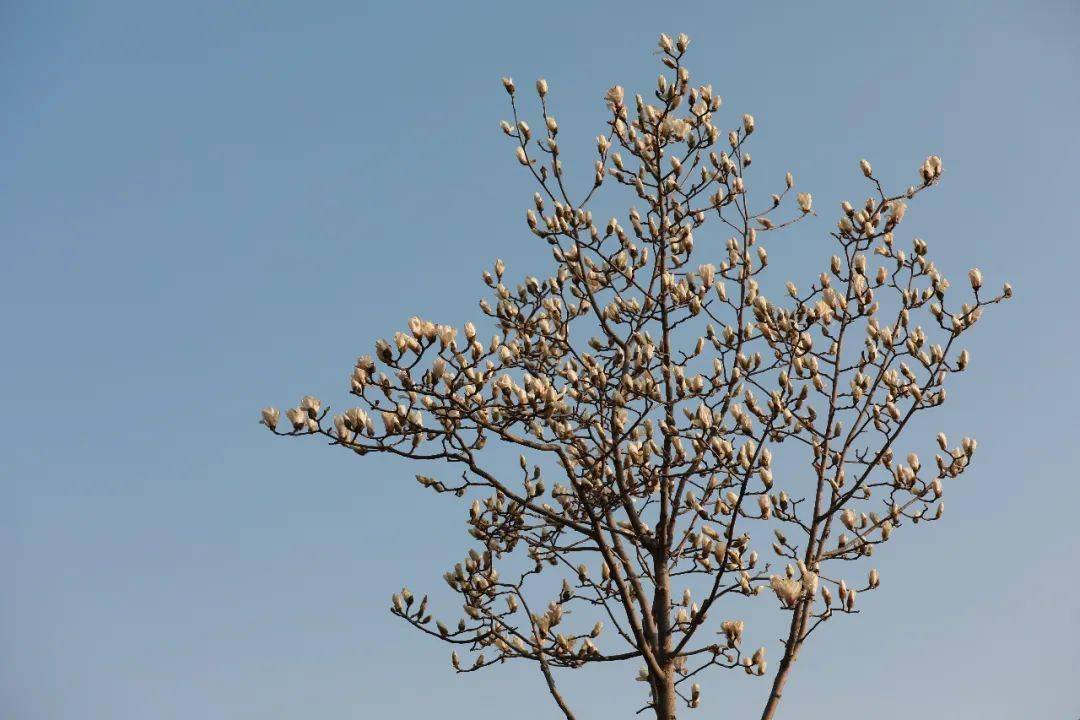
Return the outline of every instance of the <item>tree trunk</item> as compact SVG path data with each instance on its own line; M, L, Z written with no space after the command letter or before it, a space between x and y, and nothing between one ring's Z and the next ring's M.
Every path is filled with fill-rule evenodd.
M786 657L780 667L771 689L769 698L762 714L762 720L773 720L779 707L783 689L790 671L791 664Z
M667 553L662 549L658 549L653 555L655 586L652 610L657 633L657 654L664 674L654 679L656 720L675 720L678 697L674 688L675 673L671 655L673 647L670 619L670 576L667 564ZM663 520L666 516L666 512L661 512L661 522L658 526L658 534L663 538Z
M668 666L665 670L665 676L655 680L655 710L657 720L676 720L678 695L677 697L674 685L674 670Z

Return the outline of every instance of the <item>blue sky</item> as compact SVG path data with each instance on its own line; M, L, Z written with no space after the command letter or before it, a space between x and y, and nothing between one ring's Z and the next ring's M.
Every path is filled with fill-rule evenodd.
M953 387L939 427L981 440L974 469L949 490L947 520L894 544L879 560L884 587L863 601L864 614L831 627L808 647L787 693L787 717L822 719L873 708L878 718L1068 718L1078 714L1077 486L1075 293L1080 99L1080 8L1071 2L685 3L663 11L657 3L103 3L7 2L0 5L0 282L5 344L0 442L0 716L32 720L438 717L553 717L541 680L532 668L510 667L462 678L450 674L447 649L392 621L387 598L403 584L430 589L467 546L461 507L419 491L407 467L384 460L366 462L307 443L274 441L256 422L260 406L293 403L305 392L342 402L352 361L415 313L453 324L477 317L481 269L502 256L513 273L544 272L550 259L520 220L533 191L496 126L507 113L499 76L547 77L568 153L589 147L602 122L601 93L616 81L634 92L655 82L657 32L691 33L693 75L724 96L723 122L756 115L755 171L778 178L789 168L824 210L863 196L857 161L864 156L895 186L908 184L930 152L944 157L946 180L914 203L906 223L958 283L970 265L980 265L989 285L1011 280L1018 295L974 332L972 370ZM640 695L627 668L568 679L568 696L582 718L630 716ZM718 675L708 684L701 717L746 717L761 705L765 686L741 675ZM831 210L769 254L795 268L821 265Z

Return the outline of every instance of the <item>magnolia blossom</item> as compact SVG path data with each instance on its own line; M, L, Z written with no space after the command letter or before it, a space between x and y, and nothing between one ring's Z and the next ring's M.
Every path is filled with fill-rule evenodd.
M280 419L280 412L277 408L271 407L266 407L261 412L262 421L270 430L276 430L278 424Z
M797 193L797 203L800 209L804 213L809 213L812 208L812 194L808 192Z
M794 607L801 596L804 589L802 583L791 579L774 575L770 577L770 584L776 595L786 607Z

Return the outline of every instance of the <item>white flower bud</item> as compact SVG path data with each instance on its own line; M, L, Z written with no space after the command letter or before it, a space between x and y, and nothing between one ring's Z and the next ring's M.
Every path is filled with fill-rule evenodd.
M305 396L300 403L300 408L306 411L311 418L314 418L318 415L321 408L321 402L316 398L312 396Z
M261 410L262 423L272 430L276 430L278 424L280 419L280 411L273 407L268 407Z
M807 192L805 193L798 193L796 197L799 208L804 213L810 213L812 206L812 194Z
M842 512L840 516L841 522L850 530L855 530L856 518L854 511L846 507Z
M872 168L870 164L865 158L860 161L860 167L865 177L870 178L872 177Z
M981 272L978 268L974 268L969 271L968 275L971 286L976 291L981 288L983 281Z
M845 605L846 609L850 611L855 609L855 605L857 593L855 588L849 589L845 598Z

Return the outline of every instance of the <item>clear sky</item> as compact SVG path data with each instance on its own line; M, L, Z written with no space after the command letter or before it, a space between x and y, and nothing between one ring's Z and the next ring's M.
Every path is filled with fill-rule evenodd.
M521 222L532 191L497 126L507 110L499 76L511 73L523 87L545 74L568 150L589 148L602 123L602 92L614 83L645 91L655 83L657 32L692 34L691 71L724 97L723 123L755 113L755 171L776 178L790 168L824 214L769 253L817 272L839 201L862 199L861 156L894 185L907 185L930 152L945 159L944 183L913 203L905 227L926 239L941 267L960 284L968 267L979 264L991 287L1010 279L1018 295L972 332L972 370L952 386L940 428L981 440L973 471L949 488L946 521L900 538L880 554L883 588L860 602L865 613L830 624L805 650L787 694L787 717L824 720L873 709L875 718L1074 718L1078 716L1077 441L1077 165L1080 158L1080 7L1074 2L748 2L620 3L24 2L0 2L0 287L4 410L0 415L0 716L22 720L256 719L555 717L538 674L522 665L459 678L449 672L448 650L389 617L389 595L402 586L438 588L442 571L468 547L462 506L420 491L407 467L273 438L255 423L263 404L286 406L307 392L341 403L353 360L415 313L457 325L478 317L479 271L501 255L514 273L546 272L550 258ZM570 680L567 693L582 719L630 716L642 694L629 667ZM765 696L763 681L721 673L708 682L701 717L749 717Z

